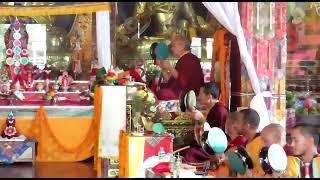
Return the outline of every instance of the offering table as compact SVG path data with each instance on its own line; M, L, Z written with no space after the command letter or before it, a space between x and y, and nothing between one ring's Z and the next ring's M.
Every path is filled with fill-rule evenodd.
M48 106L52 105L52 102L44 98L45 94L44 92L24 92L22 93L25 99L21 100L15 99L11 100L5 99L0 99L0 106L5 106L10 104L16 106L37 106L35 105L42 106ZM56 95L56 99L57 97L56 103L53 105L64 106L88 106L92 105L92 101L80 97L81 92L57 92Z
M94 143L92 140L94 137L94 129L96 122L93 117L93 106L0 106L0 124L4 128L7 115L12 111L16 119L16 127L20 133L24 135L29 139L34 139L38 142L36 161L48 162L51 161L67 161L72 162L77 161L81 161L93 156L93 149Z

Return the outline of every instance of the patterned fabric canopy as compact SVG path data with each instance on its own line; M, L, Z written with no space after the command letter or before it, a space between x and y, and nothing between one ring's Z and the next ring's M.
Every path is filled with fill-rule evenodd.
M11 4L9 3L4 3L0 4L0 16L35 16L56 15L79 14L87 13L91 13L105 10L107 11L111 11L111 8L108 2L87 2L75 3L77 2L71 3L65 3L61 2L57 3L51 3L50 5L50 2L41 4L42 3L37 3L33 5L32 3L27 4L23 3L11 2Z

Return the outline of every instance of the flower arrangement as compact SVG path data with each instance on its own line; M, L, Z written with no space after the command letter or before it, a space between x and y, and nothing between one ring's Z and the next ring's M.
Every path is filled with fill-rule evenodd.
M47 92L44 97L46 101L47 100L49 101L53 100L54 97L55 99L56 94L54 90L51 90Z
M133 108L135 112L139 112L143 113L147 115L151 113L149 112L154 113L156 110L156 99L154 95L151 91L149 91L146 89L142 90L138 90L133 97Z
M287 96L287 108L291 108L295 109L296 113L295 111L296 114L307 115L319 115L320 113L320 104L318 104L316 100L306 95L300 95L296 92L290 91L288 91L286 92Z
M140 132L142 130L138 127L142 127L141 126L148 131L152 131L152 128L154 123L153 121L155 116L156 108L156 99L153 93L145 88L143 89L137 90L133 95L132 101L133 111L134 113L133 122L135 129L133 132Z
M160 77L161 72L161 68L160 67L150 63L150 64L147 65L146 70L146 76L147 84L155 79Z

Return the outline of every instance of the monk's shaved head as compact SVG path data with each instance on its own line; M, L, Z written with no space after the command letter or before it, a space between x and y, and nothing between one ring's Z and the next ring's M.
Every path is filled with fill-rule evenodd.
M184 37L180 35L177 35L173 38L172 42L177 44L178 46L183 47L184 50L190 50L190 44L191 46L190 40L186 37Z
M271 123L273 124L270 124L264 128L263 129L261 132L261 137L263 141L264 145L265 146L269 146L272 144L278 144L282 146L284 146L286 143L286 133L284 128L279 124Z
M231 112L229 116L230 122L233 123L237 122L241 120L242 114L240 112L236 111L232 112Z
M236 112L231 112L228 117L226 123L225 127L225 131L230 137L231 138L235 138L239 135L241 135L241 130L242 122L241 120L243 116L242 113L235 111Z

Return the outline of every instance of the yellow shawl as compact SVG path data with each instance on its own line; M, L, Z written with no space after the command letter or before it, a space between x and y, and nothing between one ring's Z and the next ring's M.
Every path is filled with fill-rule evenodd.
M299 158L291 156L288 156L288 163L287 168L286 175L290 177L301 178L300 170L300 166L301 162ZM319 171L320 173L320 157L319 155L313 159L312 164L313 178L319 178L320 176Z

